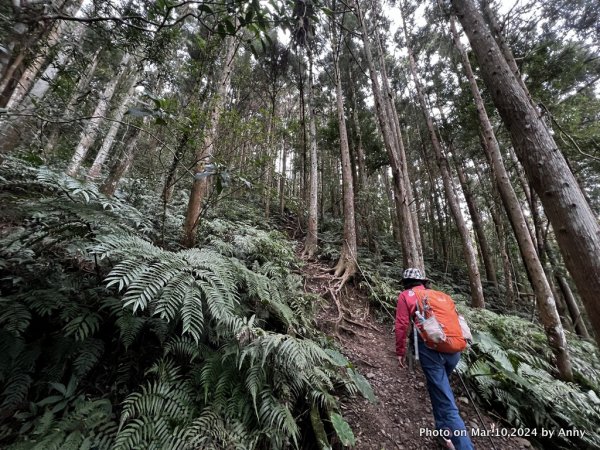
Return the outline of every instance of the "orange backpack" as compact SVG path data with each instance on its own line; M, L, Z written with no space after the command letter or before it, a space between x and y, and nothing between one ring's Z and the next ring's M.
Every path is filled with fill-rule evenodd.
M412 291L417 298L416 303L415 321L416 327L427 347L445 353L452 353L459 352L465 349L467 345L467 339L465 339L454 301L448 295L438 291L428 289L424 291Z

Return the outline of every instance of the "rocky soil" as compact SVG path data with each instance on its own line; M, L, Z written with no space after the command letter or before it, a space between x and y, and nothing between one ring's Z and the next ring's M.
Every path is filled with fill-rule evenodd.
M349 283L336 293L336 280L327 274L328 267L315 261L308 261L303 270L306 291L322 295L327 301L323 303L317 316L318 324L324 332L335 337L342 351L368 380L373 388L377 398L376 404L359 397L342 403L342 414L352 427L357 443L356 450L417 450L441 448L431 433L434 429L433 415L424 377L420 367L413 370L399 368L395 354L393 325L391 316L382 322L377 322L369 308L365 295ZM499 418L479 407L483 422L479 418L475 408L461 384L458 375L454 374L452 381L461 415L471 435L476 450L504 450L533 448L531 443L523 438L501 436L512 432L510 428L505 429ZM496 429L490 437L484 435L485 430Z

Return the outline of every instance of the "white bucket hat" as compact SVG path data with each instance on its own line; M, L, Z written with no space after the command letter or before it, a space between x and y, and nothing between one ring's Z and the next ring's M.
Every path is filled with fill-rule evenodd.
M417 268L409 268L403 271L403 280L409 279L416 280L426 281L430 281L429 279L425 277L421 270Z

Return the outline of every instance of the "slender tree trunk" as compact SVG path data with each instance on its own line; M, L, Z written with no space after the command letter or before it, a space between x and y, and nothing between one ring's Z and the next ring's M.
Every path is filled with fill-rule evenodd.
M388 78L385 57L385 53L377 26L374 31L376 41L378 45L382 82L382 95L395 144L400 161L403 182L405 189L404 193L399 192L405 196L404 202L406 206L402 205L401 214L403 220L411 220L410 230L412 233L410 237L411 243L411 251L414 256L410 267L417 267L424 271L424 263L419 220L418 214L409 173L406 152L397 109L395 103L395 97ZM379 0L372 0L374 14L381 14L381 6ZM407 217L404 210L407 206L409 212Z
M205 134L203 143L197 151L195 161L196 161L195 172L200 173L204 171L205 165L212 157L217 136L217 131L218 125L224 105L226 93L230 83L237 48L237 44L233 37L228 37L226 40L226 52L223 68L215 96L209 122ZM203 204L208 192L208 176L200 179L194 179L190 194L184 226L182 244L186 247L192 247L196 241L196 232L201 214Z
M492 179L491 188L492 200L486 204L491 214L498 242L498 247L502 261L503 273L503 281L506 297L506 303L509 308L513 307L515 299L514 285L513 280L510 259L508 254L505 228L501 210L502 206L497 184L493 179L494 175L491 167L489 167L489 179ZM481 172L477 172L479 183L483 184Z
M356 135L354 144L356 164L356 173L355 177L356 185L355 194L357 199L357 207L360 217L359 223L357 225L357 231L364 230L360 237L365 240L370 248L375 248L375 242L373 238L372 228L369 220L372 215L370 213L371 208L367 200L367 190L368 179L366 167L366 157L363 142L361 126L358 111L358 103L355 86L355 82L352 69L350 72L350 87L352 99L352 120Z
M458 160L456 153L453 151L452 155L453 157L458 177L473 224L473 227L478 240L483 263L486 273L486 278L496 288L497 284L496 272L492 257L492 253L485 234L483 222L479 210L479 206L470 189L462 165Z
M281 153L282 169L278 187L279 195L279 211L281 216L283 216L285 211L286 182L287 176L287 142L284 138L281 144L282 148Z
M554 270L554 275L563 296L570 317L576 332L580 337L589 339L590 335L584 321L576 299L566 278L556 269L559 267L559 263L552 247L547 242L544 246L550 264Z
M354 196L351 162L345 116L341 77L339 65L339 59L337 55L339 51L339 42L333 22L330 22L332 29L332 46L334 54L334 77L336 86L336 99L338 126L339 130L341 159L342 167L343 199L344 231L344 239L339 260L335 268L335 276L342 276L342 285L346 280L354 275L357 269L357 243L355 225Z
M380 177L382 177L384 189L386 193L388 200L388 206L390 215L390 219L392 228L392 234L394 238L395 242L401 242L401 233L396 210L395 200L395 196L394 191L390 183L389 176L387 172L387 166L381 169Z
M109 107L111 101L117 86L123 75L127 70L131 57L127 52L123 57L120 66L119 71L107 85L102 93L92 116L81 135L77 147L66 172L70 176L76 176L90 148L94 142L99 131L100 127L104 120L104 116Z
M551 287L537 253L515 192L511 184L500 154L499 146L490 122L465 50L460 43L459 37L452 18L450 22L456 47L459 51L477 108L481 131L483 135L483 147L492 166L494 177L517 239L520 251L535 293L538 310L552 349L557 361L557 365L561 378L568 380L572 379L572 370L566 340Z
M409 58L409 64L416 88L416 93L423 113L442 178L447 199L462 241L464 258L468 269L471 291L472 307L484 307L484 299L477 259L470 234L460 208L459 201L453 189L451 176L447 160L443 154L442 148L438 138L436 129L426 104L421 85L417 75L416 66L412 52L412 50L408 44L408 34L403 15L403 24Z
M190 133L189 129L185 129L180 139L167 174L164 184L161 196L164 205L166 206L169 202L172 195L175 184L176 183L177 169L185 154L187 144L190 138Z
M419 127L416 128L418 138L420 143L419 147L421 152L421 158L424 163L425 170L428 177L432 207L432 221L431 225L434 235L438 234L439 240L434 239L433 244L433 254L442 255L442 260L445 261L448 259L448 242L449 236L444 230L444 215L440 203L440 196L437 182L438 176L431 161L432 159L428 153L426 144L420 131Z
M506 126L509 130L515 151L526 172L532 186L540 198L546 213L556 233L558 243L569 271L582 298L596 334L596 340L600 345L600 302L597 297L600 290L600 226L567 163L548 130L529 100L528 96L516 79L479 12L471 0L453 0L453 4L481 67L483 78ZM560 329L554 333L560 335Z
M6 99L4 105L7 109L12 110L16 109L21 103L35 82L42 67L46 64L51 49L60 42L66 31L70 26L67 22L61 21L53 23L50 27L44 43L40 47L37 54L29 65L22 73L10 94L6 93L4 95ZM73 5L67 5L66 12L69 14L76 14L81 5L82 1L77 0ZM4 91L3 86L0 86L0 92ZM30 46L24 50L30 51ZM66 5L70 2L62 2Z
M298 177L298 183L297 183L302 200L305 201L307 193L305 192L307 184L306 180L307 174L306 168L308 151L307 146L306 107L304 89L304 82L303 73L304 71L301 60L299 60L298 69L298 85L300 105L301 127L300 166L300 173ZM304 202L304 204L308 204L308 202Z
M113 146L116 137L122 124L122 120L134 95L137 81L137 76L133 76L132 80L130 81L131 85L128 91L122 100L121 104L115 113L109 130L105 137L102 145L96 156L92 165L87 175L88 179L93 180L99 177L105 162Z
M107 196L112 197L116 190L120 181L126 173L130 170L138 150L137 143L140 136L140 129L134 129L128 138L127 138L123 147L123 152L121 157L115 161L110 170L108 175L100 187L100 191Z
M304 255L308 258L313 258L318 248L318 156L316 126L316 114L314 102L313 62L312 50L307 47L308 71L308 87L307 106L308 106L310 162L309 190L308 219L307 233L304 248Z
M74 107L86 91L92 79L98 64L98 58L102 49L101 48L96 51L86 69L85 73L80 77L74 90L68 102L60 119L61 123L67 122L71 119ZM54 149L60 135L61 124L55 124L52 128L52 131L45 146L45 151L48 152Z
M15 75L20 68L25 58L25 53L23 52L15 56L13 60L9 62L6 68L3 76L0 82L0 107L5 107L11 96L15 88L16 82L14 79Z
M265 176L264 185L265 186L264 195L265 219L269 220L271 212L271 205L272 183L275 171L274 163L275 153L273 149L274 145L274 137L275 121L277 113L276 95L271 96L271 105L267 133L266 160Z
M395 204L400 206L400 241L403 252L403 263L405 267L416 267L424 270L423 261L419 259L418 243L414 229L414 219L411 214L410 205L410 200L407 193L407 187L409 183L401 155L404 149L400 149L401 141L397 141L393 127L393 118L389 114L389 104L384 97L380 86L368 36L369 36L365 20L358 0L355 0L355 7L360 24L365 55L369 66L369 71L379 127L390 162L395 187L395 191L398 195L398 202Z

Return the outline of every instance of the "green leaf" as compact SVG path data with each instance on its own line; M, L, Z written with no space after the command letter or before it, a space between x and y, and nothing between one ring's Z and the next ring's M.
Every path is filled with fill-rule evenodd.
M337 351L332 349L326 349L325 352L330 358L330 361L335 365L341 367L347 367L351 366L349 361L344 355Z
M44 406L56 403L60 401L65 397L62 396L54 395L45 398L35 404L38 406Z
M324 14L330 17L333 17L334 14L332 10L326 7L322 7L321 10Z
M227 32L228 33L232 35L236 33L236 28L230 18L228 18L224 20L224 22Z
M376 398L373 390L371 386L364 376L352 369L348 368L347 371L350 377L355 384L362 395L372 403L376 402Z
M201 12L205 12L208 14L213 14L213 10L205 3L203 3L199 5L198 8Z
M66 386L60 383L49 383L52 388L65 396L66 396Z
M146 108L129 108L125 114L130 115L134 117L140 117L153 116L155 112Z
M356 443L355 437L350 426L343 418L340 414L334 413L330 413L330 419L335 431L341 442L345 446L354 446Z
M253 18L255 10L252 8L250 8L246 15L244 19L244 23L247 24L251 22Z

